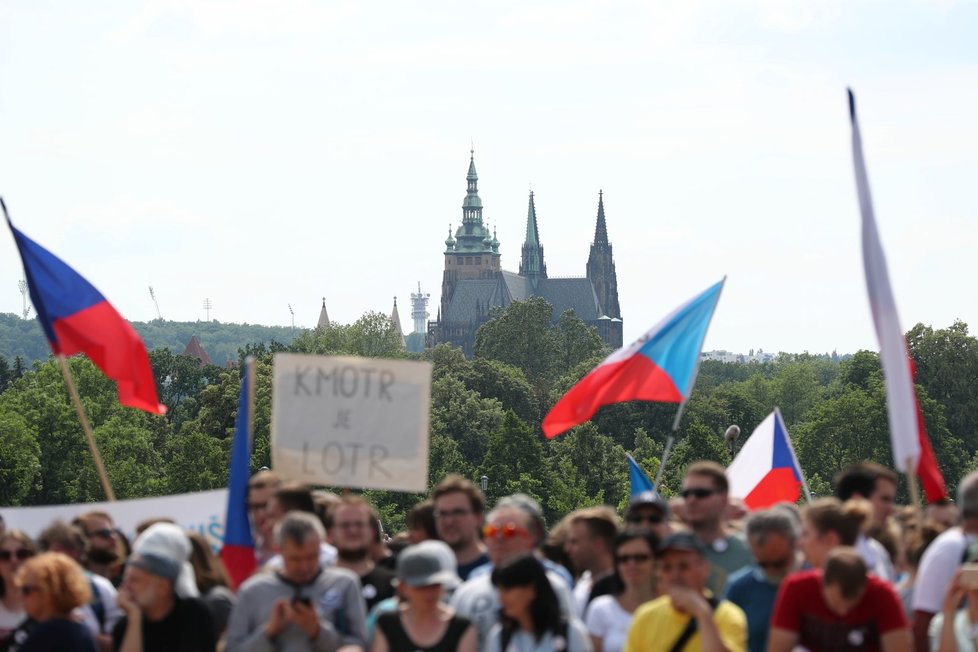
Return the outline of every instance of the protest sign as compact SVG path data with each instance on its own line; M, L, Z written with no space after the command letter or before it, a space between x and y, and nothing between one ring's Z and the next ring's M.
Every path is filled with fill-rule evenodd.
M428 434L431 375L432 364L425 362L347 357L329 357L281 353L275 355L273 367L272 460L274 470L284 477L308 484L420 492L427 488Z
M69 523L77 515L90 511L103 511L112 516L115 526L133 540L136 525L144 520L157 517L168 517L188 531L196 532L206 538L216 551L223 541L225 513L227 502L227 489L216 490L140 499L92 503L82 503L29 507L0 507L0 512L8 529L20 529L34 538L57 518Z

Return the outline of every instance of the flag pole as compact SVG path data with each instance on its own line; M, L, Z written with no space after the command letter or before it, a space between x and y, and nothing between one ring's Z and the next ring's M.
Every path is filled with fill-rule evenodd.
M79 419L100 478L101 484L108 501L115 502L115 496L97 447L91 427L83 408L68 365L64 355L58 354L56 358L67 386L74 408Z
M249 445L249 456L253 449L254 431L254 408L255 386L255 359L252 355L245 358L245 373L247 377L248 389L247 401L248 405L247 422L247 433Z
M922 520L922 511L920 505L920 496L914 472L913 458L908 456L906 463L906 467L905 471L907 479L911 503L914 510L918 518Z
M673 446L675 441L675 434L678 430L680 421L686 404L689 400L689 396L684 396L675 416L671 431L668 437L659 468L657 472L654 484L657 491ZM707 327L704 331L704 340L700 342L700 350L697 356L692 376L689 385L689 395L691 396L692 391L700 367L703 341L705 341L705 334L709 331L709 327L715 314L715 310L724 289L727 276L724 275L714 306L713 312L711 311Z

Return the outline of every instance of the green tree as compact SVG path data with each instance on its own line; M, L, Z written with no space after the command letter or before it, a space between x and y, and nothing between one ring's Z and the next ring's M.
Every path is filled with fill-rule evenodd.
M41 466L37 432L23 415L10 412L0 412L0 505L21 505L35 489L40 479Z
M485 475L490 479L487 494L490 505L500 497L518 492L527 493L545 505L550 476L549 470L545 464L543 447L538 437L511 411L507 411L500 427L490 433L487 451L477 472L478 476Z
M515 301L505 308L492 310L491 317L476 333L475 356L496 360L512 365L522 370L529 381L539 388L548 386L556 366L558 348L551 330L552 306L542 298L532 297L525 302Z

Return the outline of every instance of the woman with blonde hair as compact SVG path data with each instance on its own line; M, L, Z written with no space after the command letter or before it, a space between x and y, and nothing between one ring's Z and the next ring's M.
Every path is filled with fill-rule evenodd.
M33 627L23 644L19 648L19 652L97 652L96 644L89 629L72 617L73 610L88 603L91 597L90 583L79 565L64 553L50 552L36 556L24 563L17 573L15 581L23 598L26 614L38 624Z
M15 589L14 581L15 577L21 565L35 555L36 551L35 545L27 535L18 530L8 530L0 536L0 642L4 641L26 618L21 593Z

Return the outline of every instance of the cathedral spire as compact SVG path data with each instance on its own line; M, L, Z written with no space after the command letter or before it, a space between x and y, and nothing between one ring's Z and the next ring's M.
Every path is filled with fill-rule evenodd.
M535 206L534 193L530 190L526 230L526 237L522 249L522 255L519 274L529 278L535 283L538 279L547 277L543 248L540 242Z
M467 193L463 203L463 224L477 224L481 227L482 221L482 204L481 199L478 194L478 177L474 162L474 148L470 152L470 163L466 177L467 183Z
M317 324L317 329L322 329L327 328L331 325L328 316L326 306L325 297L323 297L322 306L319 318Z
M599 190L599 200L596 227L594 241L595 244L609 244L608 238L603 201L603 191Z
M401 348L405 348L406 344L397 307L396 295L393 300L393 309L390 318L395 334L399 341Z

